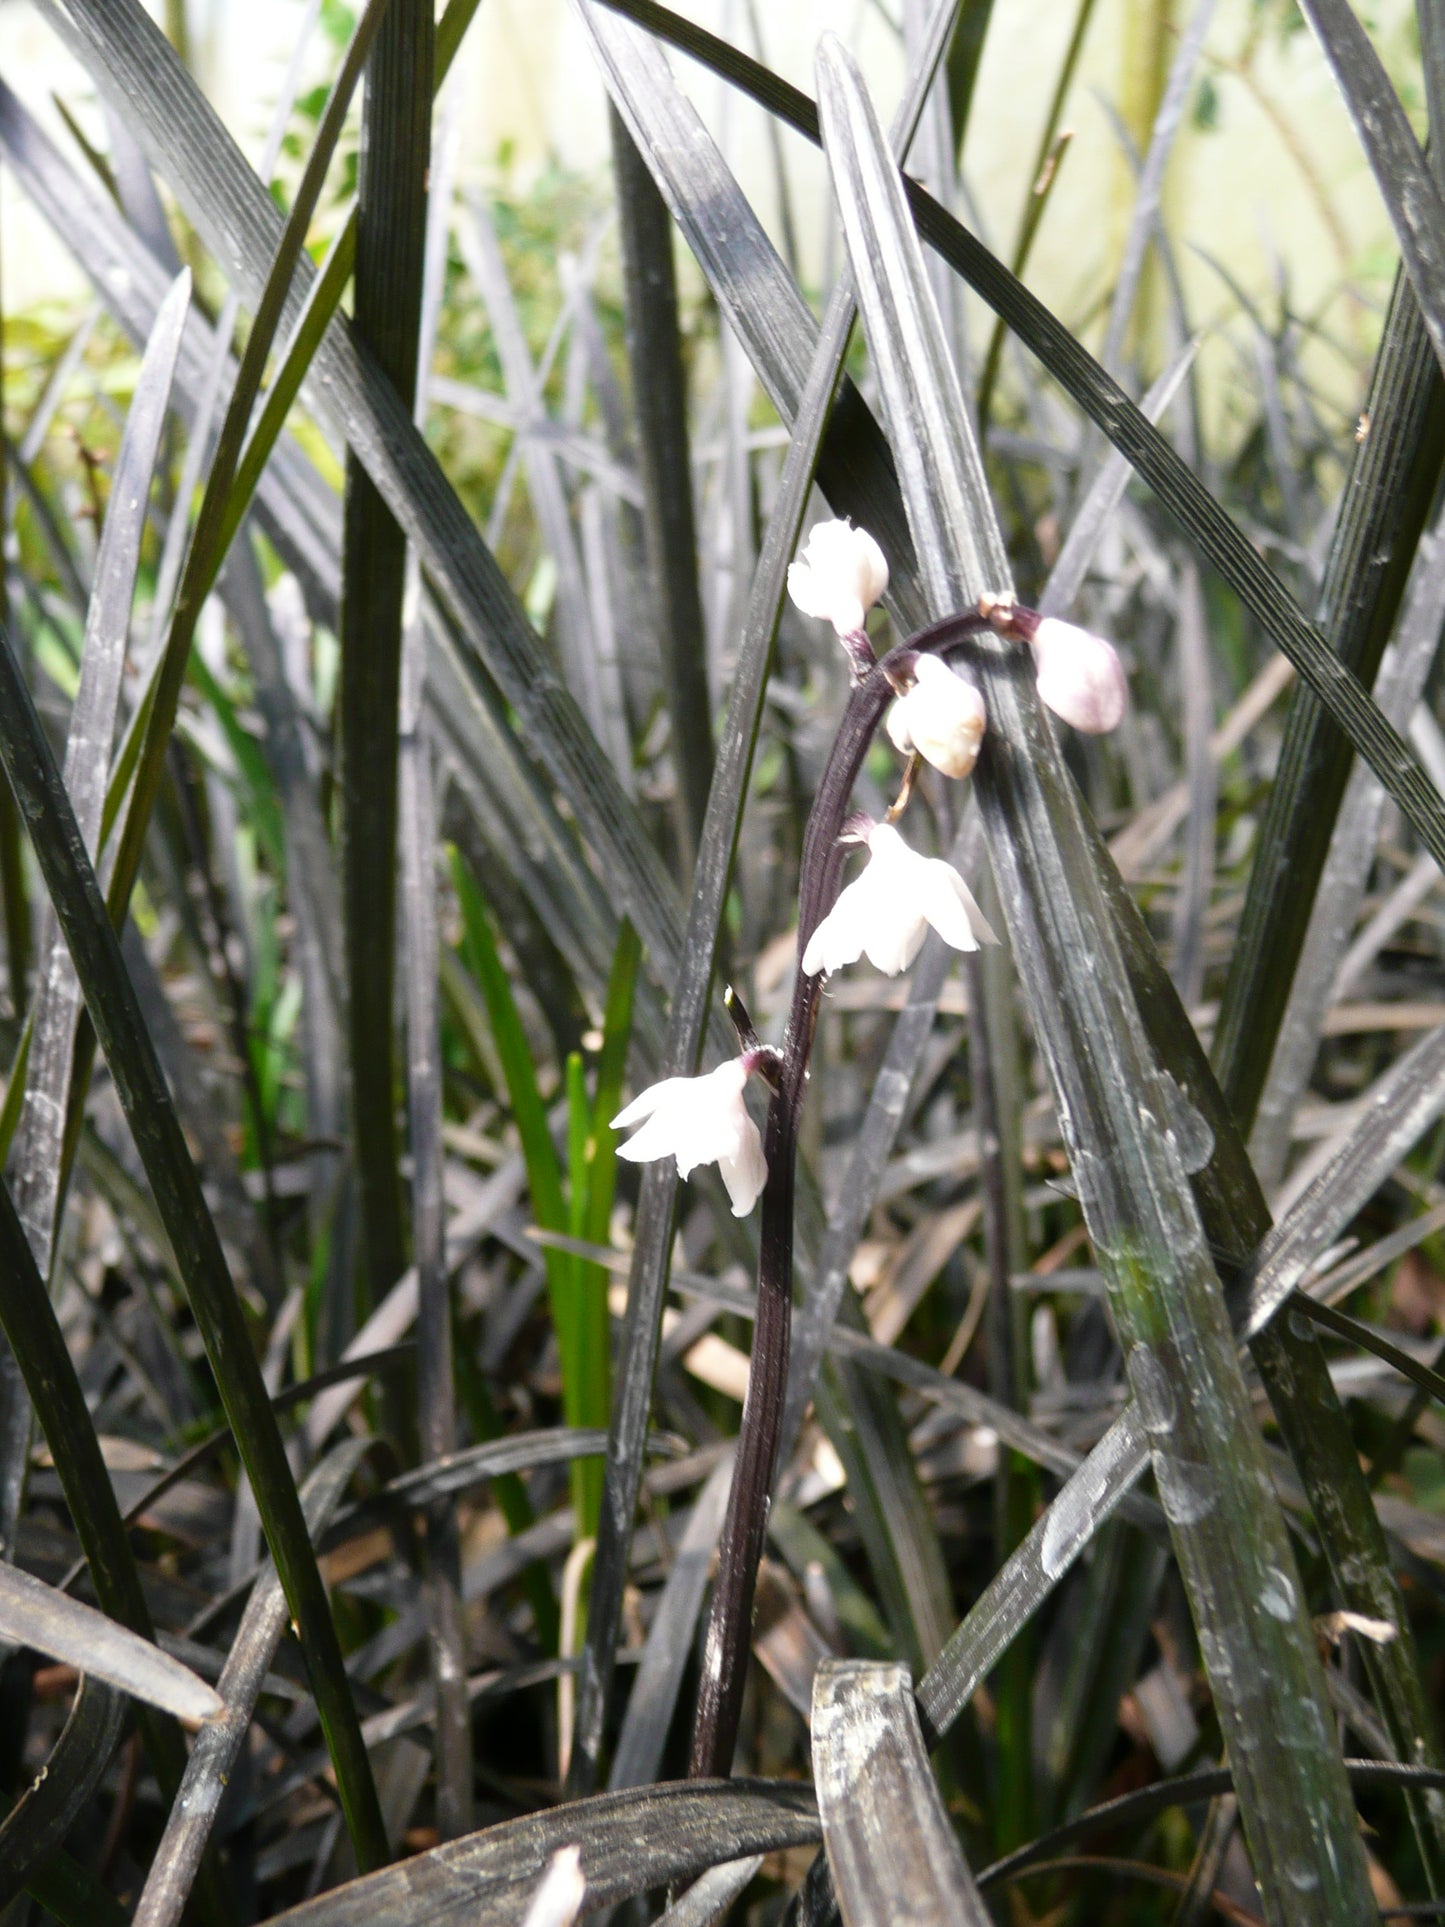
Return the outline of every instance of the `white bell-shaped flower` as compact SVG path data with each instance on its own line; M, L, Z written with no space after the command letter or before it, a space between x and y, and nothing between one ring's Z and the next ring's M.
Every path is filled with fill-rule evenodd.
M870 859L863 873L841 892L832 911L817 925L805 949L802 964L804 974L833 973L864 955L886 975L897 975L914 960L930 925L954 948L966 952L998 940L960 876L948 863L913 852L895 828L882 822L873 826L867 837Z
M986 713L982 695L936 656L920 652L913 663L914 686L891 706L886 719L886 731L894 744L903 754L916 750L926 761L951 778L968 777L976 762L986 725Z
M726 1062L710 1073L694 1078L667 1078L647 1088L611 1121L615 1130L641 1126L627 1142L618 1146L617 1155L634 1162L647 1162L673 1155L682 1179L700 1165L716 1161L737 1217L748 1215L764 1187L768 1173L760 1135L745 1106L743 1093L752 1064L746 1055Z
M1057 618L1044 617L1030 640L1035 655L1037 691L1046 706L1081 732L1094 734L1111 732L1122 720L1129 698L1124 667L1113 645L1098 635Z
M871 534L843 519L814 525L801 555L788 569L788 593L803 614L829 621L841 638L862 630L866 613L886 590L889 577L888 564L880 547Z

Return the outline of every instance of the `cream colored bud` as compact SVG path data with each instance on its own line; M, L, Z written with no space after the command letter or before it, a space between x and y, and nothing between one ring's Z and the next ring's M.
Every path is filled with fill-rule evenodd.
M886 720L887 731L896 748L905 753L916 750L927 762L951 778L967 778L976 763L986 725L984 700L976 688L959 676L937 657L921 652L914 663L915 685L891 707Z
M886 590L889 577L886 557L871 534L843 519L814 525L801 556L788 568L788 594L804 614L829 621L840 637L861 631L866 613Z

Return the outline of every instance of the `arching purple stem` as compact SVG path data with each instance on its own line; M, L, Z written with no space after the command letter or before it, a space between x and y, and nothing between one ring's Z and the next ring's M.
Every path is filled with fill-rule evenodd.
M761 1202L759 1277L750 1373L705 1645L689 1769L691 1777L727 1777L732 1765L747 1667L757 1569L764 1543L786 1395L791 1319L794 1195L798 1123L824 977L804 975L800 962L812 934L837 899L847 851L839 841L859 769L879 722L896 691L892 677L919 651L942 653L991 627L1006 635L1022 635L1019 617L1031 614L998 600L986 612L955 615L920 632L862 673L852 692L817 791L804 838L800 878L798 956L790 1009L764 1137L768 1176Z

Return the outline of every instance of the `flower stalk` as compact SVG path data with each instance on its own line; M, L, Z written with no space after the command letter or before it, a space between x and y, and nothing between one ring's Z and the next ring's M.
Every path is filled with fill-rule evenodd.
M763 1547L782 1426L788 1371L792 1299L794 1192L798 1125L824 976L802 968L812 935L838 899L847 846L841 841L852 790L874 734L917 651L952 646L991 626L984 614L955 618L943 634L916 637L863 672L854 687L817 790L804 838L799 895L798 964L764 1137L767 1177L761 1201L759 1275L750 1374L704 1652L689 1771L692 1777L728 1776L735 1748L749 1651L756 1576Z
M1051 643L1054 677L1083 728L1104 727L1099 691L1122 712L1123 671L1110 643L1017 606L1011 597L984 596L976 608L934 625L877 661L863 626L864 614L887 586L887 562L870 534L843 522L816 527L789 577L790 593L804 612L830 621L849 661L852 689L810 812L801 859L797 965L782 1047L763 1046L735 992L726 997L743 1052L702 1076L667 1078L638 1094L612 1122L636 1131L617 1155L642 1162L673 1156L682 1177L701 1164L717 1162L737 1216L747 1215L761 1194L760 1260L751 1366L704 1655L690 1766L692 1777L727 1776L735 1746L749 1646L753 1602L785 1412L790 1340L797 1129L824 979L864 954L888 975L910 965L930 925L955 949L968 952L998 941L961 877L946 863L912 851L896 829L922 759L953 779L972 771L988 724L982 695L941 658L988 631L1031 649L1037 662ZM908 760L898 797L882 823L848 813L852 791L865 755L887 711L889 737ZM744 1090L754 1071L772 1095L762 1138L744 1104ZM863 874L839 894L848 848L866 843L870 860ZM1080 665L1088 700L1079 697Z

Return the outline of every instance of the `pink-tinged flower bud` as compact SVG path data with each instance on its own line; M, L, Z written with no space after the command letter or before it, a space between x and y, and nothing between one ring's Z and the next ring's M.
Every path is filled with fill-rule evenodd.
M788 569L788 589L791 599L804 614L829 621L841 639L861 631L866 613L886 590L889 577L887 561L874 537L843 519L814 525L801 556Z
M1122 720L1128 701L1127 680L1121 659L1111 643L1087 630L1050 616L1039 621L1030 641L1035 654L1038 695L1048 708L1081 732L1095 734L1111 732Z
M923 652L913 661L914 686L888 710L886 729L895 746L904 754L916 750L930 764L951 778L966 778L975 766L986 725L986 711L981 694L937 657Z

